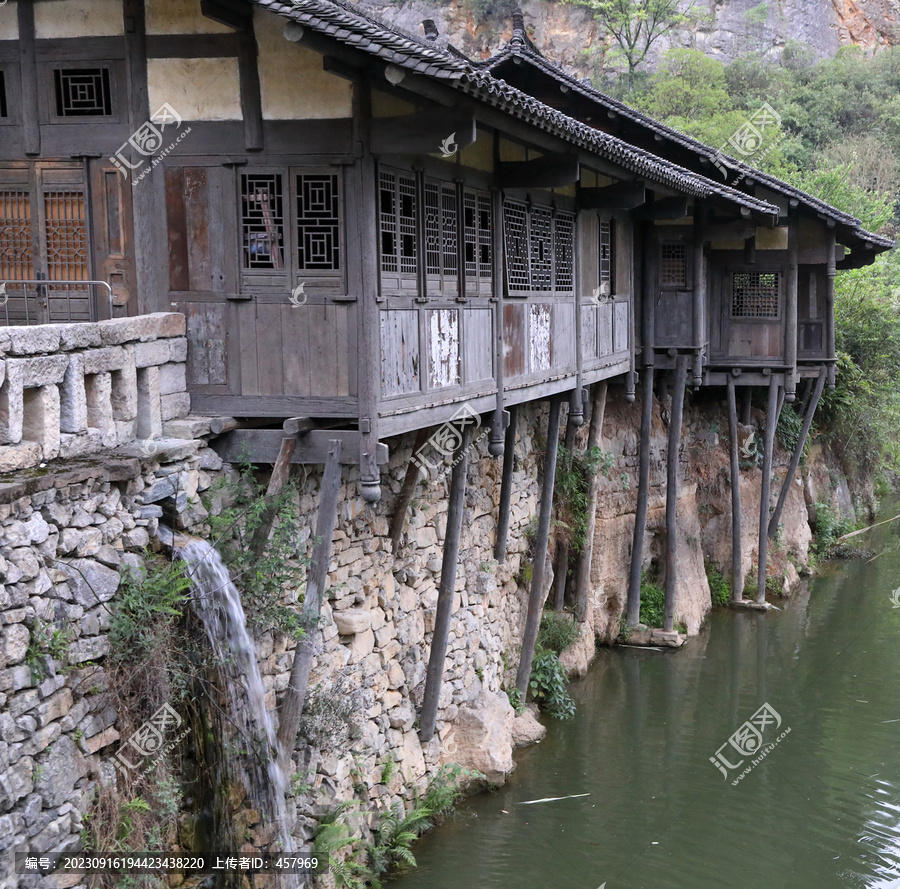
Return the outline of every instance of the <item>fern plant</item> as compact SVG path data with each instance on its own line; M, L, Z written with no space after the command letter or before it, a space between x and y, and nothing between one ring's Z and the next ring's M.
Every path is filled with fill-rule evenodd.
M432 811L423 804L416 804L410 812L405 813L401 803L397 803L393 808L383 814L373 830L373 842L366 847L368 855L371 885L376 889L382 886L381 878L397 867L416 867L416 861L410 849L411 844L424 832L431 827Z

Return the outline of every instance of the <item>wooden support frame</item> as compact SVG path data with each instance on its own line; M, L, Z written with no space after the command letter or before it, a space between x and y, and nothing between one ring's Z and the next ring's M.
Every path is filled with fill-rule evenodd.
M508 536L512 487L512 477L515 459L515 444L517 431L518 405L511 405L509 412L509 423L506 429L504 445L501 487L497 526L497 533L494 551L494 558L499 562L503 562L506 557L506 549Z
M766 596L769 511L769 503L771 487L771 477L775 430L777 424L779 409L779 383L773 379L769 385L761 486L759 536L757 604L765 605Z
M448 642L459 557L461 533L465 504L468 463L468 452L471 439L471 425L464 424L451 475L449 505L445 536L434 629L427 668L420 720L419 738L423 744L433 739L434 734L444 666Z
M516 685L521 701L526 699L543 603L543 589L548 551L559 439L559 425L561 406L563 396L559 394L551 397L547 431L547 442L545 455L538 527L534 548L534 561L522 647L517 674Z
M35 156L41 154L40 109L36 59L34 4L31 0L16 3L18 32L20 82L21 90L21 116L23 128L24 151L26 155Z
M729 416L731 493L732 548L731 570L732 584L731 603L743 601L742 546L742 529L738 424L735 384L733 377L729 377L727 389Z
M502 188L548 188L561 187L578 182L580 177L580 166L577 154L549 154L533 160L523 161L508 161L499 163L499 179Z
M228 462L240 462L244 453L255 463L277 464L280 454L285 432L275 429L238 429L222 434L215 442L214 448L221 458ZM357 430L311 430L297 439L289 460L294 464L320 464L326 462L332 438L340 438L343 442L342 463L352 465L360 461L360 451L365 437ZM376 466L386 464L389 455L387 445L378 442L373 454Z
M554 574L555 593L554 610L561 613L565 605L565 595L568 577L569 557L569 549L567 541L561 541L556 556ZM577 420L573 413L570 399L569 411L567 416L564 443L565 449L570 452L574 449L576 427L583 424L583 414L578 415ZM575 389L575 393L580 394L580 390Z
M582 188L578 190L578 205L580 209L617 210L630 210L640 206L646 201L646 185L642 182L620 182L608 186L595 188L591 187Z
M341 480L341 456L342 442L338 439L331 442L323 476L316 528L316 542L309 571L303 610L303 622L307 631L297 644L288 685L279 713L278 746L282 763L288 763L296 739L308 684L309 675L319 634L318 625L323 595L326 588Z
M266 504L259 524L250 542L250 550L259 558L261 557L277 514L273 500L281 491L289 479L291 461L296 443L296 435L291 435L282 439L280 449L270 477L266 492Z
M633 537L627 600L627 626L635 626L639 623L640 613L641 571L649 496L650 474L650 442L652 418L654 370L652 365L645 368L643 373L641 425L640 430L639 472L636 511Z
M451 137L459 150L475 143L477 134L475 117L472 113L457 109L437 108L431 107L405 116L371 119L371 151L374 155L437 153L442 151L442 143Z
M587 506L588 522L585 544L578 558L575 574L575 614L577 622L586 622L588 615L594 538L596 523L596 511L600 485L600 474L595 472L590 481ZM600 446L602 439L602 429L607 398L608 382L604 380L592 386L592 402L587 444L587 451Z
M788 494L800 461L813 418L823 391L827 375L827 366L822 365L816 382L814 391L805 411L800 433L796 442L785 478L781 488L775 509L769 520L768 529L768 537L774 538Z
M688 203L686 197L667 197L650 203L646 203L631 212L633 219L646 221L651 220L662 220L681 219L688 216Z
M666 526L666 572L664 632L674 632L674 604L677 587L677 511L678 485L678 468L682 429L683 408L687 375L688 355L678 355L676 362L675 379L670 414L667 454L667 481L665 518Z
M429 427L423 427L417 433L412 449L402 487L394 506L389 535L392 542L392 551L395 555L399 550L400 540L405 524L407 511L420 478L421 473L419 465L413 461L413 457L425 444L429 437Z

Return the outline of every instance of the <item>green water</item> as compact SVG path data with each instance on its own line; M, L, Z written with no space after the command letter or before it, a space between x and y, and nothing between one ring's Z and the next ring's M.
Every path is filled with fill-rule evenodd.
M900 887L900 609L890 600L900 581L900 521L871 532L866 544L882 554L874 560L833 563L775 612L763 615L716 610L701 634L676 653L604 648L588 675L572 687L579 713L570 722L549 721L549 733L541 744L517 754L518 767L504 788L466 801L455 818L415 845L419 868L391 884L392 889L605 889L812 889ZM782 720L780 728L764 727L764 748L789 727L790 731L736 786L731 783L752 759L726 778L710 761L718 749L766 702ZM529 805L525 801L572 794L590 795ZM742 757L733 747L725 758L735 765Z

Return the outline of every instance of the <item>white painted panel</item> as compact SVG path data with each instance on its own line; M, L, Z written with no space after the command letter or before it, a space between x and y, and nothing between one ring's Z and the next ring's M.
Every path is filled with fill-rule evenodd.
M197 34L212 33L219 34L232 33L232 29L202 15L200 0L148 0L146 8L146 29L148 34Z
M0 8L0 40L18 40L17 6L17 2L9 2Z
M428 310L429 385L430 389L456 385L460 383L459 364L459 314L457 310L449 309Z
M76 3L68 2L64 3L54 0L50 2L35 2L34 7L36 38L47 39L101 36L118 36L124 34L124 24L121 0L80 0Z
M241 120L241 112L238 62L237 58L203 58L199 59L148 59L149 106L152 110L167 102L186 121L217 120Z
M551 306L547 304L532 304L530 308L529 331L530 353L530 371L548 370L551 366Z
M325 72L322 66L322 56L300 43L288 42L282 35L287 19L257 8L253 17L258 47L258 60L262 102L264 118L270 120L341 118L352 116L352 84L347 80Z

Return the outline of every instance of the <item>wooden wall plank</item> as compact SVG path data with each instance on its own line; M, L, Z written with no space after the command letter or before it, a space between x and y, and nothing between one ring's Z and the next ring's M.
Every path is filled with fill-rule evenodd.
M184 172L182 167L170 167L165 169L165 187L168 236L169 289L175 291L187 291L191 289L189 278L187 236L187 224L184 201Z
M290 305L274 304L257 304L257 329L260 341L257 351L258 383L259 395L279 395L284 393L284 374L283 355L284 349L282 337L284 312L295 311Z
M428 389L434 389L457 385L460 381L459 359L460 355L460 332L459 311L455 309L436 309L427 311L426 332L428 348Z
M525 327L525 314L526 306L521 304L512 304L505 302L503 306L504 353L504 374L506 378L518 376L525 373L526 338Z
M463 349L464 383L493 379L493 357L493 347L494 335L491 309L472 309L466 308L464 312Z
M212 266L210 254L210 240L207 169L200 167L189 167L184 169L184 199L187 239L189 290L213 290Z
M283 359L284 367L285 395L311 396L310 379L310 331L312 326L306 306L292 307L284 314L282 339L284 350Z
M197 386L220 385L227 385L228 381L226 358L226 349L228 336L226 304L186 302L183 309L186 317L188 348L187 375L189 383Z
M419 369L420 363L418 325L418 313L414 310L382 310L381 315L381 363L382 395L386 397L419 391Z

